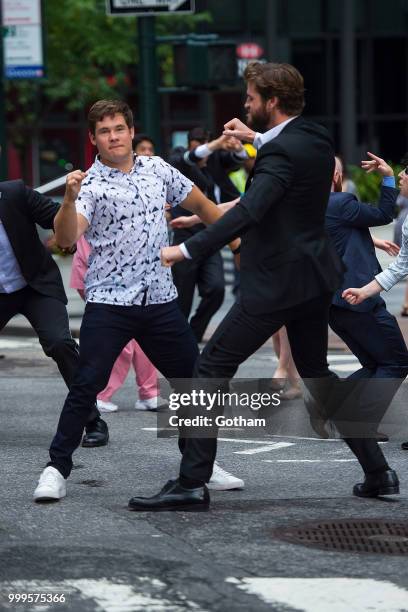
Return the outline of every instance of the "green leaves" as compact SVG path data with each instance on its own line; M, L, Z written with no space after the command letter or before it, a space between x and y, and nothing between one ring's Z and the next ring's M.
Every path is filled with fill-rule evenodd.
M133 17L115 17L106 15L105 0L51 0L44 2L44 22L46 77L42 81L26 80L15 80L6 82L6 99L7 123L10 127L8 136L24 159L31 145L31 135L52 110L84 113L95 100L103 98L127 98L130 90L137 89L137 67L139 60L137 19ZM185 16L156 17L156 35L183 34L194 31L198 23L211 20L208 13ZM171 45L158 44L157 51L162 83L168 86L173 85L173 59Z
M357 166L348 166L349 171L348 175L356 185L359 199L363 202L375 204L377 202L383 177L377 172L373 172L368 174L361 168ZM395 165L388 161L386 162L393 167L395 178L398 185L398 173L402 170L401 166Z

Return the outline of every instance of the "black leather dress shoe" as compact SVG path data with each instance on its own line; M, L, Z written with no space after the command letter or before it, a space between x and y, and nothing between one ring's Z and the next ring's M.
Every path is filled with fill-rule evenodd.
M353 494L360 497L373 497L398 494L399 492L399 482L397 474L394 470L389 469L379 474L372 474L374 475L367 474L364 483L356 484L353 489Z
M187 489L181 486L178 480L170 480L159 493L151 497L133 497L129 502L128 506L129 510L138 511L173 511L177 510L192 511L207 511L209 508L210 498L208 490L206 486L192 489Z
M408 442L403 442L401 445L401 449L404 450L408 450Z
M87 424L85 430L86 432L83 438L82 443L82 447L97 447L107 445L109 438L109 433L107 423L100 418Z

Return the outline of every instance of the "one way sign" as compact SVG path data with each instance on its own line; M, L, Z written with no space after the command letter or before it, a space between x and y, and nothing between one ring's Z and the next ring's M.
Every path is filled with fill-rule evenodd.
M195 9L195 0L107 0L107 12L112 15L143 16L151 16L156 13L165 14L170 14L193 13Z

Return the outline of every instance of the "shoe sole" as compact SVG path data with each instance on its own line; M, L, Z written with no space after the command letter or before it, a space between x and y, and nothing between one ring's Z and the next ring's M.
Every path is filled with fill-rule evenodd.
M394 495L399 494L400 490L399 486L395 486L393 487L385 487L378 490L379 491L372 492L365 494L363 493L361 494L353 491L353 495L364 498L373 498L381 496Z
M87 448L98 447L105 446L108 444L109 440L109 435L106 440L107 441L91 443L83 441L82 442L81 446Z
M116 412L118 411L118 408L112 409L110 409L98 407L98 411L101 413L105 413L106 414Z
M196 512L205 512L209 511L209 505L205 506L199 506L201 505L193 506L189 505L187 506L183 506L161 507L154 507L132 508L131 506L127 506L129 511L144 512L153 512L173 511Z
M47 502L56 502L62 499L66 496L66 493L65 493L59 497L44 496L38 497L33 497L34 502L38 503Z
M215 485L214 486L209 483L207 483L207 487L209 490L216 491L225 491L242 490L244 489L244 485L229 486Z

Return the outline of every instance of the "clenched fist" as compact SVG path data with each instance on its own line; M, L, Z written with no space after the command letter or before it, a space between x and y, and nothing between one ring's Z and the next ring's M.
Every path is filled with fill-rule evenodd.
M67 175L66 182L66 186L65 195L68 199L72 200L76 200L78 196L81 186L82 182L86 176L86 173L79 170L75 170Z
M235 118L225 124L224 127L223 135L228 137L232 137L236 138L241 141L252 143L255 137L256 133L254 130L252 130L247 126L240 120Z
M161 262L164 267L170 267L174 264L183 260L184 256L179 246L173 246L169 247L165 247L161 249Z
M342 298L346 300L349 304L354 305L358 305L362 303L368 296L365 292L363 288L348 288L342 292Z

